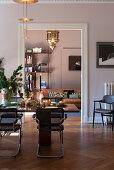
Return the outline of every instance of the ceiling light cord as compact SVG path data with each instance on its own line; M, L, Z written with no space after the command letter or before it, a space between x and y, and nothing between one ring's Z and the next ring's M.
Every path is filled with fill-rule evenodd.
M27 0L26 2L26 19L27 17Z
M19 19L19 20L23 22L23 28L25 23L25 32L24 30L25 34L25 39L29 38L27 36L27 22L34 20L27 17L28 15L27 6L28 4L32 4L38 2L38 0L12 0L15 2L23 4L23 18Z

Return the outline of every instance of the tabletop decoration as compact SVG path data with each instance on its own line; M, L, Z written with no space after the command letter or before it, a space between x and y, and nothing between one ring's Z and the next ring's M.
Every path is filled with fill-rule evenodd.
M61 101L61 102L58 103L57 107L64 108L67 106L66 104Z

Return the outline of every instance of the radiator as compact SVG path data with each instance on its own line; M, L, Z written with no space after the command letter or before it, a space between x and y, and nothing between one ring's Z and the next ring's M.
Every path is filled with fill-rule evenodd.
M114 81L110 82L105 82L104 85L104 95L114 95ZM110 123L111 122L110 118L106 117L105 121L104 119L105 123ZM108 109L112 109L112 106L106 105L105 104L105 108Z
M113 81L111 82L105 82L104 85L104 94L107 95L114 95L114 82Z

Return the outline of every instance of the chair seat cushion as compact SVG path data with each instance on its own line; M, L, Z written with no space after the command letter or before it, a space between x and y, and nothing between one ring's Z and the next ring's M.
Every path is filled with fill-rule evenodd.
M16 119L17 118L2 118L0 123L5 124L3 123L8 124L13 124Z
M107 114L111 114L112 112L112 110L104 109L95 109L95 112L100 113Z
M12 125L8 125L4 124L5 125L0 125L0 131L14 131L14 132L20 129L21 125L20 127L20 124L16 124L14 127L14 130Z

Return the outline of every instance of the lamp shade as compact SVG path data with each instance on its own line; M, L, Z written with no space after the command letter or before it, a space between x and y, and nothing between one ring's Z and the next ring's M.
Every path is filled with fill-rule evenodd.
M38 2L38 0L12 0L15 2L25 4L32 4Z
M33 19L27 18L22 18L20 19L19 20L19 21L28 22L33 21Z

